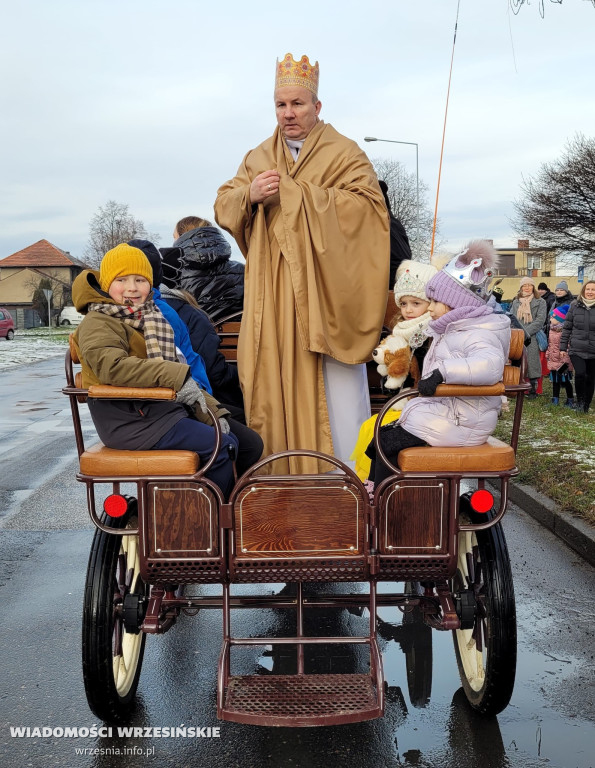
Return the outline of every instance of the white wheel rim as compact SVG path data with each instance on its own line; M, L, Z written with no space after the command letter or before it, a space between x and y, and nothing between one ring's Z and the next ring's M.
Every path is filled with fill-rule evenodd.
M485 640L482 652L477 649L472 629L464 629L455 631L460 658L465 676L472 690L479 692L485 684L485 675L486 655ZM460 533L458 556L458 569L463 579L463 585L466 589L469 584L469 574L466 556L478 542L475 533L470 531Z
M113 673L115 686L119 696L123 697L127 695L130 690L134 680L143 639L143 633L134 634L126 631L121 623L121 653L113 654ZM120 553L126 556L127 573L132 569L132 579L130 587L130 592L135 592L140 580L140 566L138 548L138 537L124 535L121 540Z

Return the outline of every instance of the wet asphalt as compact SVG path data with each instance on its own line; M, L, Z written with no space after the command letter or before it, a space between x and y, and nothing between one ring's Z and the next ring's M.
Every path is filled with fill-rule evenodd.
M302 729L255 727L216 720L216 669L221 640L221 612L204 609L195 616L183 616L165 636L148 636L133 725L151 728L219 728L219 736L130 737L126 736L61 738L55 728L101 726L87 708L80 666L81 608L86 565L93 533L86 511L84 488L74 480L76 461L67 400L59 394L63 379L60 357L2 373L0 407L0 606L2 613L0 645L0 765L20 768L53 766L95 768L151 766L263 767L292 766L423 766L427 768L532 768L545 765L555 768L591 768L595 763L594 569L519 508L513 506L503 521L514 572L519 630L519 655L515 690L509 707L496 718L482 719L469 708L461 692L451 634L403 626L397 608L380 608L380 641L388 690L386 713L382 719L353 725ZM293 632L293 615L288 609L234 611L233 628L237 633L282 635ZM289 672L294 664L291 648L258 646L238 651L233 660L239 673ZM313 609L306 614L307 626L323 628L325 634L365 633L367 618L341 610ZM359 651L322 647L306 657L316 671L352 671L366 664ZM408 682L406 652L413 639L417 644L419 675ZM12 736L15 728L51 728L54 736ZM278 591L282 585L235 587L236 592Z

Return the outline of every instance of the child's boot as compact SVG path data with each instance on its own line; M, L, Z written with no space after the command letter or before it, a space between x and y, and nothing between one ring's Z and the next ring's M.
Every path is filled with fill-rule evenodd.
M570 408L573 409L574 407L574 399L572 398L567 398L566 403L565 401L564 407Z
M551 403L554 405L559 405L559 398L557 397L552 397L551 399Z

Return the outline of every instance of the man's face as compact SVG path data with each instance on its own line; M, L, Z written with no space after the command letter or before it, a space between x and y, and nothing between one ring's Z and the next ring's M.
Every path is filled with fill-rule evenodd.
M305 139L316 124L321 107L321 101L313 102L313 97L310 91L300 86L286 86L275 90L275 104L277 121L285 138L296 140Z
M546 292L546 290L542 289L538 289L538 291L539 295L543 297Z

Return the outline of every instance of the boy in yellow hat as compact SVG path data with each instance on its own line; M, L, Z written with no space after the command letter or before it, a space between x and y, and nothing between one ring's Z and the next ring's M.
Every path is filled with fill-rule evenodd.
M215 443L214 428L196 418L207 411L205 394L191 377L189 365L179 362L172 329L151 299L153 269L142 251L127 244L120 244L106 253L101 263L99 273L88 269L80 274L73 283L72 294L75 306L85 317L74 335L82 363L83 385L86 389L93 384L107 384L130 387L167 387L177 391L176 402L88 399L89 409L99 437L107 447L126 450L179 449L195 451L204 463L212 453ZM207 474L227 496L234 484L233 459L238 449L238 439L229 430L229 424L222 420L222 443L215 461ZM219 417L223 414L216 401L211 401Z

